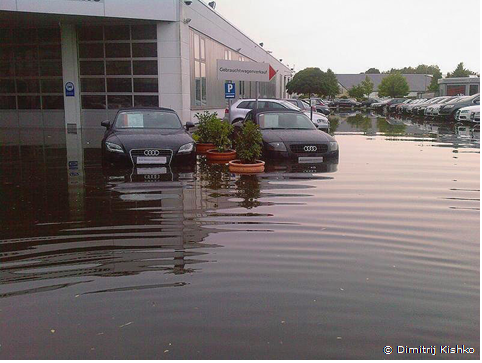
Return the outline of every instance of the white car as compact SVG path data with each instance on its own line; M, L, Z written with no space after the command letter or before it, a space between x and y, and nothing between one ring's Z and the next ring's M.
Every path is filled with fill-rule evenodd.
M479 112L480 115L480 105L475 105L477 106L470 106L459 109L456 114L455 119L455 120L460 122L463 121L471 121L472 113L476 114L475 113Z
M226 109L224 120L233 123L243 120L249 111L256 108L256 99L241 99L233 103L231 107ZM311 111L302 110L298 107L287 101L274 99L258 99L258 109L262 108L273 109L290 109L300 111L310 118L311 116ZM322 114L314 112L312 121L317 128L324 131L328 131L330 124L328 118Z

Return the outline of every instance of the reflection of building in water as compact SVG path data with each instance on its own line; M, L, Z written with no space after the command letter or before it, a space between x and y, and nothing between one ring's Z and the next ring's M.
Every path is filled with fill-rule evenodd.
M35 232L29 231L28 237L1 240L2 252L0 256L0 295L5 297L21 293L18 283L29 282L25 293L68 287L71 282L92 281L99 277L116 277L136 275L145 272L153 272L179 274L199 272L198 264L209 261L205 248L218 247L201 242L213 231L202 227L195 217L202 216L203 210L199 203L199 190L193 182L194 173L180 173L167 170L165 174L158 175L154 174L139 175L134 171L110 173L106 171L103 175L101 169L86 170L83 186L76 182L71 185L76 192L73 204L69 194L70 209L76 218L65 222L53 221L35 227ZM123 286L119 289L141 289L150 287L142 284L138 286ZM51 285L46 286L45 281L51 281ZM78 156L68 154L74 158Z
M67 129L66 142L67 164L68 186L69 201L71 217L71 220L82 220L83 216L84 188L84 156L82 144L82 138L80 133L77 133L77 129L73 132Z

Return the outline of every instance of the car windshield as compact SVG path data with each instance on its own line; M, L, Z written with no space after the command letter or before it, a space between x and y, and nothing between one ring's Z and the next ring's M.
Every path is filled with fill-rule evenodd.
M300 108L296 106L289 102L285 101L281 101L280 104L281 104L287 108L287 109L296 110L298 111L301 110Z
M119 129L181 129L182 125L177 115L171 112L155 111L126 111L119 114L116 120L115 127Z
M261 114L258 117L258 122L260 129L265 130L290 130L314 130L316 129L314 125L308 117L303 114L297 113L290 113L275 112L271 113Z

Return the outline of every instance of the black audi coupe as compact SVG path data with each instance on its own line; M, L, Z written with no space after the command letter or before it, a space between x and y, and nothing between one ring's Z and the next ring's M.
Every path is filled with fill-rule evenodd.
M195 143L188 131L194 125L188 122L184 128L179 117L175 111L165 108L132 108L119 110L113 122L107 121L102 122L102 126L107 127L102 143L102 156L104 164L130 164L136 167L144 167L177 164L194 163L196 159Z
M263 144L263 158L268 159L287 159L294 160L299 163L311 164L322 163L327 160L339 159L339 150L337 141L330 135L316 128L309 118L302 112L295 110L267 109L259 109L248 112L244 120L233 124L235 128L235 135L240 131L244 123L248 121L253 121L258 125L262 134Z

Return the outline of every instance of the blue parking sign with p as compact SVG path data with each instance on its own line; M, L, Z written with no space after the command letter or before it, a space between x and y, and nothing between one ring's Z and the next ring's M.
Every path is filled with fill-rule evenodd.
M225 98L228 99L234 99L235 97L235 83L230 82L226 82L225 85Z

